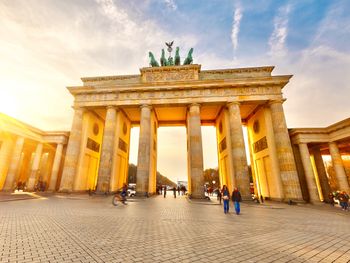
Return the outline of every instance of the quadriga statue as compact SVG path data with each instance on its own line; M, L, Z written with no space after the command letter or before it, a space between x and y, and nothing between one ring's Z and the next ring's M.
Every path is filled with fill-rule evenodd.
M159 63L156 61L152 52L149 52L150 64L152 67L159 67Z

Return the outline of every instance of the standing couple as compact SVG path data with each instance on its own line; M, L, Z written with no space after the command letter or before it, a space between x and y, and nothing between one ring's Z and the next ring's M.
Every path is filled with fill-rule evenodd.
M234 190L232 193L232 200L234 203L235 211L238 216L240 213L240 203L242 200L241 195L238 189L239 188L234 188ZM222 194L224 205L224 212L225 214L229 212L229 206L230 194L228 189L226 185L224 185L222 189Z

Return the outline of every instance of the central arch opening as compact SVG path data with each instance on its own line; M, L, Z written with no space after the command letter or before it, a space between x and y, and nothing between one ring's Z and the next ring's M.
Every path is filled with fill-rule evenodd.
M186 126L162 126L157 129L157 185L167 185L171 187L184 184L187 190L188 176L187 149L187 143ZM205 179L205 183L209 186L216 188L220 188L220 182L216 173L213 173L212 170L218 170L218 164L216 130L214 126L202 126L201 129L202 135L203 157L203 172L210 169L209 174ZM129 163L129 183L133 184L136 183L136 179L138 152L139 127L133 127L131 130Z

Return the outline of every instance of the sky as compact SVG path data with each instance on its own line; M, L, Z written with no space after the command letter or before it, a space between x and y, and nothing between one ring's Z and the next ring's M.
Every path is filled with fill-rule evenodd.
M183 57L189 48L194 47L194 63L202 65L202 69L234 68L274 65L273 74L294 75L290 82L282 91L287 99L284 106L288 127L323 127L349 117L350 77L350 1L300 0L281 1L265 0L240 1L216 0L68 0L0 0L0 111L43 130L71 130L73 98L65 86L82 85L80 77L128 74L139 74L139 68L148 66L148 50L158 54L165 42L174 40L175 46L179 46ZM163 168L158 165L159 170L174 178L186 173L186 158L182 163L182 171L172 173L169 167L175 170L174 161L183 158L175 152L180 139L185 140L185 130L162 128L159 136L169 148L160 154L168 157L161 161ZM215 147L205 149L206 167L217 164ZM204 138L209 137L215 146L215 130L209 128L202 129Z

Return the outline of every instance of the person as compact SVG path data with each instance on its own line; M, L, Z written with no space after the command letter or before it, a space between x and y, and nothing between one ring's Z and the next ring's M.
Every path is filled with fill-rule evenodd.
M264 199L263 195L260 195L261 204L262 203L264 203Z
M180 196L180 186L178 184L177 188L178 196Z
M230 196L229 191L226 185L223 185L222 192L223 201L224 205L224 212L226 215L229 211L229 204Z
M238 216L240 213L240 204L239 204L242 200L241 195L237 187L235 187L233 192L232 195L232 200L234 203L235 211Z
M126 200L127 192L127 186L124 182L121 193L122 200L123 204Z
M348 209L348 205L349 197L345 191L341 191L343 192L340 192L338 199L339 198L340 205L342 208L342 210L346 210Z
M332 192L330 192L328 196L330 205L333 206L335 205L334 198L334 196Z
M176 197L176 187L173 187L173 193L175 199Z
M166 198L167 186L165 185L163 190L164 194L164 198Z
M217 201L218 199L221 206L222 196L220 189L218 189L217 192Z

